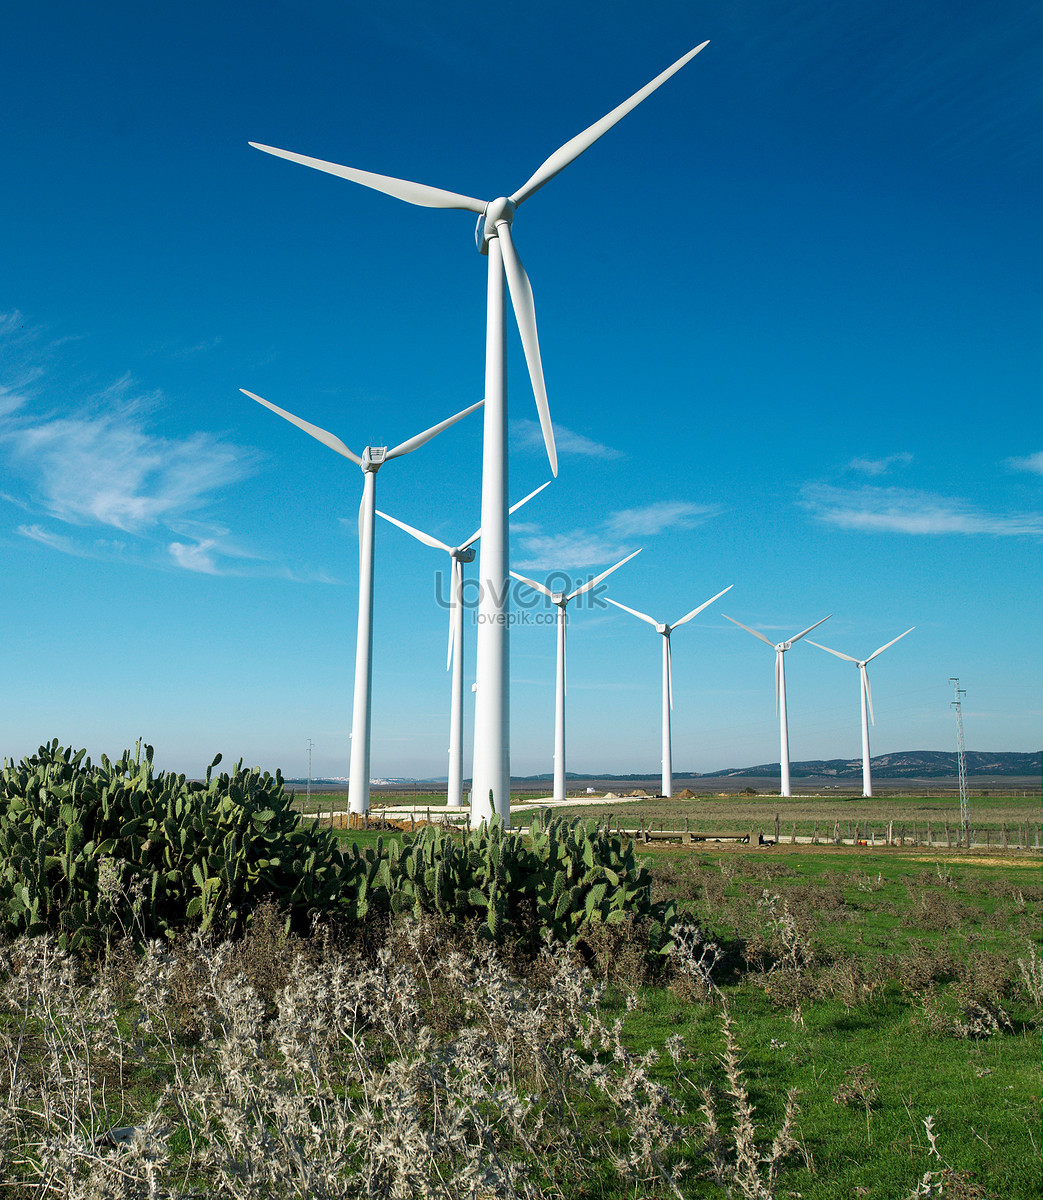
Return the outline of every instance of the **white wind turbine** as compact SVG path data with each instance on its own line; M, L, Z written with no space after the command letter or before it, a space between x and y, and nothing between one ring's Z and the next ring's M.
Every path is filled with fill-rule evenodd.
M460 808L463 804L463 622L462 615L463 593L463 564L473 562L475 555L473 546L481 537L481 528L460 545L453 547L377 509L377 515L397 526L425 545L448 553L452 561L449 636L446 670L453 669L451 693L450 738L447 795L447 806ZM549 485L551 481L547 481L510 508L509 515L516 511Z
M673 630L688 622L731 589L734 585L729 586L687 614L671 625L659 622L655 618L628 607L610 598L609 602L653 626L663 638L662 667L662 795L668 798L672 796L672 756L671 711L673 707L671 634Z
M359 582L358 616L349 777L349 811L364 814L369 808L370 780L370 742L372 643L374 528L376 473L385 462L411 452L482 405L481 401L400 444L390 449L380 446L367 446L360 457L350 450L339 438L245 389L239 389L247 396L276 413L361 468L365 480L358 521L359 539Z
M706 42L691 50L627 100L555 151L515 193L487 201L418 183L372 173L256 143L250 144L268 153L329 173L419 206L470 211L478 215L476 239L480 253L488 255L484 441L481 517L483 533L479 571L479 623L477 643L476 695L471 823L476 824L497 814L510 823L509 718L509 635L506 613L508 589L506 357L504 275L508 284L553 475L557 475L557 457L542 367L531 285L514 245L511 229L516 209L702 50Z
M556 623L557 629L556 682L553 800L566 800L565 710L566 684L566 645L567 605L575 598L591 589L642 551L638 550L568 594L554 591L540 583L511 571L512 577L548 597L558 610Z
M858 660L850 656L810 640L809 643L841 659L855 663L858 668L860 676L863 773L863 796L872 797L870 758L869 727L870 720L875 725L870 684L867 669L868 663L916 628L912 627L879 648L864 660Z
M774 649L776 653L775 668L776 709L780 724L780 761L781 779L780 794L787 797L791 796L789 750L784 659L784 653L815 628L833 615L828 615L788 640L774 644L759 632L726 615L722 614L727 619Z

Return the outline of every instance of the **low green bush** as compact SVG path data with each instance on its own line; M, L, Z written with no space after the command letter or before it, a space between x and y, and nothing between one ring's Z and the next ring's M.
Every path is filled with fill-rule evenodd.
M461 836L434 825L363 850L354 844L342 852L333 833L297 812L280 776L237 764L230 773L215 774L219 754L201 782L154 769L152 746L93 764L84 750L61 749L56 739L17 765L5 762L0 778L0 934L56 934L63 949L90 950L127 935L140 943L199 928L229 937L243 932L261 902L275 903L291 926L304 930L316 916L333 917L352 927L405 913L437 915L457 925L474 923L485 940L535 954L546 930L560 941L590 951L585 935L593 926L638 925L654 960L668 953L675 908L670 901L653 901L650 871L635 859L633 843L588 821L536 820L529 836L507 829L498 818Z
M230 773L213 774L221 756L215 758L202 782L154 769L152 746L93 764L84 750L62 749L56 739L16 765L6 762L0 775L0 925L8 935L55 933L64 949L92 949L115 937L131 936L138 941L174 936L180 929L217 927L228 936L242 930L258 902L272 900L299 924L335 905L341 883L334 837L294 812L280 777L236 765Z

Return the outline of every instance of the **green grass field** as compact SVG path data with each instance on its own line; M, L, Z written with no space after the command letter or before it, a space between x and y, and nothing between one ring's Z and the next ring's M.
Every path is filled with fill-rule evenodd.
M653 899L674 899L693 959L664 976L648 976L640 929L608 925L583 948L595 974L603 979L601 1060L614 1058L608 1032L618 1020L627 1071L651 1050L645 1069L678 1105L671 1116L688 1132L676 1150L693 1168L678 1181L681 1197L902 1200L927 1195L963 1200L1027 1200L1041 1195L1040 1128L1043 891L1038 853L789 845L707 844L688 848L659 842L639 849L652 867ZM468 937L420 949L430 957L402 975L409 953L376 972L375 941L359 959L337 959L340 933L286 943L277 914L234 948L195 951L181 942L178 962L158 948L150 971L126 948L99 974L69 970L43 950L0 949L0 1046L7 1048L8 1117L0 1119L0 1198L59 1193L73 1171L123 1172L120 1195L315 1195L320 1182L290 1193L242 1183L242 1154L275 1179L296 1153L292 1137L310 1137L308 1155L330 1154L328 1172L353 1169L331 1149L336 1103L372 1094L376 1116L346 1143L382 1145L380 1128L424 1111L444 1062L506 1037L539 974L474 983L488 990L476 1007L468 986L443 978L454 945L470 954ZM625 1150L647 1088L609 1098L583 1086L545 1101L550 1122L533 1125L532 1169L554 1182L533 1195L621 1200L670 1195L668 1187L598 1176L602 1145ZM779 799L651 802L577 814L670 824L716 821L729 828L778 811ZM162 1114L166 1174L182 1191L151 1191L149 1149L117 1162L100 1149L110 1126L133 1126L152 1109ZM783 1159L774 1182L754 1154L747 1183L727 1171L740 1143L767 1157L793 1094L795 1150ZM853 820L944 820L952 806L887 799L851 802ZM493 1117L507 1086L538 1091L543 1075L525 1073L525 1044L514 1046L476 1108ZM347 1051L324 1040L340 1018L362 1003L377 1005L391 1034L371 1020ZM989 819L998 827L1038 821L1038 805L989 797ZM484 1024L481 1038L440 1060L437 1039L453 1040L467 1021ZM788 824L823 821L817 805L799 799L787 806ZM340 839L365 847L401 834L339 830ZM4 1132L25 1114L26 1138L4 1159ZM201 1153L207 1141L240 1155L225 1169ZM31 1138L52 1128L46 1177ZM718 1115L718 1139L709 1149L703 1122L706 1104ZM403 1041L406 982L418 1012ZM340 1009L328 1008L332 988L356 999ZM412 1058L423 1038L433 1039L422 1069ZM340 1084L351 1062L366 1068L356 1082ZM282 1060L295 1037L313 1049ZM734 1045L730 1067L723 1021L727 1012ZM264 1030L278 1010L282 1042ZM600 1051L590 1043L576 1061L592 1063ZM408 1086L412 1099L396 1108L395 1089ZM280 1006L285 987L298 987L293 1003ZM590 1146L592 1159L582 1164L574 1147ZM712 1176L715 1151L725 1174ZM558 1150L567 1131L574 1151Z

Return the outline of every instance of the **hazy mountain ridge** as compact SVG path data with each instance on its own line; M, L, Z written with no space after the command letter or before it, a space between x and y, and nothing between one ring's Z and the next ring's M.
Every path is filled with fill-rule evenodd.
M871 757L871 770L875 779L930 778L952 777L958 775L958 757L956 752L919 750L881 755ZM1043 752L985 752L967 751L965 755L966 774L976 776L1025 776L1040 773ZM862 759L858 757L851 759L813 760L791 763L792 775L854 779L862 775ZM761 776L779 773L780 764L776 762L743 768L734 768L703 774L700 778L721 778L741 776Z

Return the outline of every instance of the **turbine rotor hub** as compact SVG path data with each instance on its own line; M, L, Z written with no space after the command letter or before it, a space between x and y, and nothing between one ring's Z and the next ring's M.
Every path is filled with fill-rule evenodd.
M480 253L487 254L489 241L497 236L496 229L499 224L505 223L511 225L516 208L515 203L506 197L501 197L490 202L483 215L479 217L476 229L476 240Z

